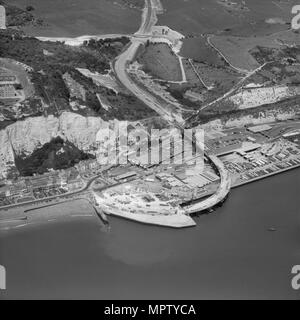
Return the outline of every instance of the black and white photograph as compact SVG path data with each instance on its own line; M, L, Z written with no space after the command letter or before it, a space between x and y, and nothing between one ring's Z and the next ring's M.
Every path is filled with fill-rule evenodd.
M300 300L300 0L0 0L0 300L102 300L97 313L104 317L132 318L169 315L180 319L184 316L200 317L201 303L208 300Z

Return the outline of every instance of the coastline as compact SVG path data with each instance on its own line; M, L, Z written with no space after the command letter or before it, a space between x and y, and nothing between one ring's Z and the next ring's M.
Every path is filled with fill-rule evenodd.
M0 232L2 231L35 225L37 226L46 223L50 222L61 221L72 218L96 218L97 221L101 221L104 226L107 222L100 212L92 205L88 199L79 198L70 200L47 204L39 206L33 206L16 211L12 213L10 210L4 213L0 213Z
M97 41L99 40L114 39L120 38L122 37L131 38L131 36L126 34L109 34L105 35L87 35L76 37L34 37L37 39L44 42L63 42L67 45L72 46L78 46L82 45L85 41L88 41L93 39Z
M295 264L299 253L300 226L298 204L295 200L299 191L298 174L288 172L277 177L235 190L224 206L214 214L195 217L198 227L179 230L167 228L151 227L115 217L109 217L111 227L109 231L102 230L94 219L69 219L63 222L43 224L38 227L21 228L7 232L0 232L1 241L2 265L6 265L10 273L10 289L5 293L6 297L23 299L40 298L59 298L72 299L85 298L98 299L159 298L190 299L194 297L218 299L239 298L269 298L284 299L289 297L297 299L298 295L290 286L290 267ZM268 228L275 228L278 232L269 232ZM75 284L70 292L69 288L70 282ZM230 284L234 290L227 291ZM81 282L78 275L84 276ZM271 274L269 265L273 266Z
M136 221L147 224L156 225L167 227L181 228L195 226L196 224L192 219L188 213L184 214L172 215L167 216L159 215L134 214L134 215L124 211L113 211L106 213L109 215L113 215L134 221ZM127 35L115 34L109 35L95 36L87 35L74 38L60 37L56 38L46 37L36 37L42 41L62 41L71 46L77 46L90 39L98 39L117 38ZM148 10L149 3L161 3L157 0L146 0L146 4L142 18L142 25L136 35L140 33L149 33L152 29L149 30L149 25L155 24L157 21L156 10L149 17L145 14ZM62 205L70 200L43 206L42 204L48 201L60 198L56 196L55 197L46 199L36 200L37 202L23 203L7 208L4 207L0 208L0 218L1 220L1 211L21 207L26 205L41 204L41 206L33 209L25 210L24 213L31 211L40 210L58 205ZM248 184L294 169L300 167L300 165L295 165L295 166L287 168L249 180L232 185L232 188L236 188ZM198 210L200 213L208 209L200 209L206 201L201 201L201 197L198 202L193 206L200 206ZM20 215L19 218L7 220L8 222L19 221L25 221L29 217ZM85 190L83 189L68 195L67 193L62 197L66 197L81 193ZM102 211L106 212L100 207L101 212L100 215L105 221L105 216ZM95 209L97 214L99 215L97 209ZM228 185L226 189L231 188ZM210 208L215 207L212 204ZM197 208L194 209L196 213ZM4 220L0 221L0 224ZM150 22L147 21L148 18Z
M243 182L237 184L233 184L232 187L232 189L237 188L262 180L284 173L298 169L300 170L300 164L299 164L292 167L287 168L279 170L279 171L267 174L263 176Z
M173 208L162 207L153 213L151 197L152 189L145 189L145 200L149 194L149 201L139 205L131 188L125 189L132 199L132 203L115 201L112 191L110 199L101 198L100 193L120 185L138 185L140 180L156 180L155 172L161 170L160 165L153 169L154 179L132 165L125 172L116 170L93 179L82 169L84 186L75 192L0 208L0 263L7 271L7 290L0 291L0 300L62 299L147 300L184 300L279 299L299 300L299 292L291 287L291 268L300 261L300 223L298 194L300 186L300 164L287 166L286 161L278 159L280 167L271 164L254 167L243 166L243 172L236 171L226 164L227 156L216 158L225 165L226 175L233 177L226 199L204 211L189 216L182 207L172 216ZM209 197L214 197L222 184L222 175L218 175L212 184L202 185L195 204L197 208L203 207ZM86 36L74 38L45 38L41 41L64 41L67 45L76 46L89 39L105 39L104 36ZM137 175L125 180L117 180L132 171L136 170ZM189 175L203 174L207 171L190 169ZM164 191L155 188L155 194L163 195ZM271 150L264 148L263 154L272 154ZM194 183L192 187L200 189L200 183ZM183 0L186 5L190 2L200 0ZM193 189L186 196L192 198ZM271 173L268 166L276 170ZM126 210L130 205L134 211ZM169 198L162 196L162 201ZM26 200L20 196L20 201Z
M33 222L47 222L53 220L53 218L60 218L58 219L73 217L88 217L97 216L106 225L108 222L107 216L114 216L143 224L156 226L173 228L177 229L182 228L189 228L197 225L190 215L181 214L166 216L154 216L143 214L133 214L122 211L110 211L106 210L97 203L97 196L95 193L96 204L94 205L84 198L78 198L47 204L40 199L41 205L37 206L32 205L22 210L17 211L12 215L11 209L7 209L6 211L0 211L0 230L18 226L26 226ZM286 173L296 170L300 170L300 165L296 165L273 173L240 183L233 183L231 189L237 189L247 185ZM68 204L76 202L82 202L86 203L86 207L92 211L92 214L88 213L81 213L80 215L67 212L66 211L64 206L67 202ZM61 212L57 217L55 209L52 215L45 216L42 218L39 216L43 215L39 212L54 207L58 207L62 208ZM198 200L201 204L201 199ZM27 215L30 211L31 213Z

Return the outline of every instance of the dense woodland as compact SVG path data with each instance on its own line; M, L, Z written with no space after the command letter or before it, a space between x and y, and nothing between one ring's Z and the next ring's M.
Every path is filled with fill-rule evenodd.
M31 80L35 88L36 95L42 98L48 107L46 111L49 114L58 114L66 110L70 110L70 94L63 79L63 75L68 72L76 82L83 86L86 91L86 102L79 101L79 103L86 105L86 109L77 111L84 116L100 116L105 120L117 119L122 120L134 121L156 116L155 112L147 107L133 96L129 94L122 93L116 94L111 90L94 84L92 80L82 75L76 68L86 68L93 72L104 74L110 70L110 64L122 51L129 42L129 38L123 37L118 39L94 40L87 41L81 47L72 47L60 42L42 42L35 38L25 37L21 32L8 31L0 32L0 57L10 58L23 63L33 68L34 71L30 73ZM103 96L111 107L109 111L105 110L101 105L96 94Z
M0 0L0 5L4 6L6 10L7 22L7 26L10 27L20 27L30 23L33 23L37 25L42 25L43 23L44 22L40 19L36 19L32 12L34 11L34 7L30 6L26 7L25 10L22 9L16 6L9 4L9 0L4 1Z
M58 137L46 144L40 148L36 150L28 157L16 157L15 161L17 168L22 176L31 176L36 173L41 174L45 173L50 169L58 170L59 169L65 169L73 166L80 161L85 160L92 158L92 156L84 153L77 148L69 142L65 142L62 138Z

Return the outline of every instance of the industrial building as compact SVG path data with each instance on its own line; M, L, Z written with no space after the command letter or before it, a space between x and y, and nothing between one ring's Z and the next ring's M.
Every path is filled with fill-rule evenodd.
M272 126L265 124L264 125L260 125L251 127L248 128L249 131L255 133L259 133L271 130L272 128Z
M135 177L138 174L134 171L130 172L127 173L123 174L122 174L116 177L115 180L120 181L125 180L129 178Z

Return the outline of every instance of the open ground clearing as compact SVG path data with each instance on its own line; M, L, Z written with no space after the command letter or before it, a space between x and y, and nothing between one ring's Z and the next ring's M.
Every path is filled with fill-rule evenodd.
M144 71L150 74L155 78L168 81L182 81L182 74L178 58L172 50L167 44L162 44L159 43L155 44L149 44L140 55L138 59L138 62L143 65Z
M282 32L266 37L252 37L244 38L240 37L222 36L214 36L210 38L210 42L219 50L234 67L248 70L252 70L258 67L260 65L258 63L250 53L251 50L257 46L279 49L284 44L291 45L296 44L300 45L300 38L299 34L292 31L287 32Z

